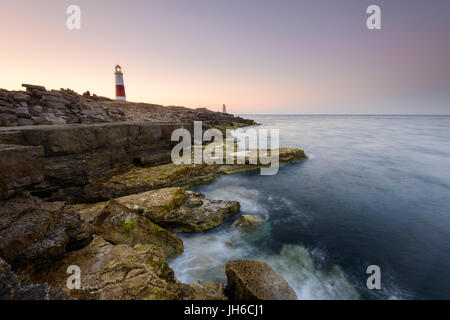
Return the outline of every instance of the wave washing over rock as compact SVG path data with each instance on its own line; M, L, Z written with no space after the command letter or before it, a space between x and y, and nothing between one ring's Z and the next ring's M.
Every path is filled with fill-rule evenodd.
M280 253L271 255L265 254L251 244L270 236L270 226L266 224L258 233L247 234L228 226L219 231L213 231L207 234L187 236L182 236L185 247L184 253L170 264L180 281L187 283L191 283L198 279L206 281L226 283L225 266L228 261L245 258L266 261L279 274L284 277L295 291L299 300L334 299L360 299L359 294L339 266L335 266L325 271L318 268L315 264L310 252L304 247L296 245L284 245Z

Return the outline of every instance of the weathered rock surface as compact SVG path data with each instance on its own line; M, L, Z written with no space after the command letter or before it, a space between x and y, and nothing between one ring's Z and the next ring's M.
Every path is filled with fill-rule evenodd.
M127 207L136 210L148 218L155 222L160 222L165 220L168 216L172 214L175 209L182 204L183 204L186 198L186 191L182 188L164 188L118 198L117 201Z
M220 283L214 283L197 280L190 284L185 284L179 283L178 287L180 291L179 295L181 300L228 300L224 293L224 285Z
M87 244L91 239L93 232L93 227L81 221L78 212L71 207L61 202L46 202L28 195L22 194L8 200L0 200L0 254L13 268L22 267L31 264L39 264L60 257L68 251L77 249Z
M192 109L182 107L157 105L153 104L117 101L87 93L81 95L69 89L47 90L43 86L24 84L22 86L26 88L26 92L20 91L14 91L0 90L0 106L5 110L0 110L0 126L9 126L20 125L17 120L23 116L31 121L27 125L46 125L81 123L97 123L127 121L172 122L190 122L201 120L208 126L223 127L237 127L256 124L255 122L228 114L214 112L204 108ZM15 110L19 107L24 108L16 115ZM2 117L6 114L11 117Z
M257 215L242 215L233 223L233 227L239 228L246 231L250 231L254 230L263 223L264 223L264 219L261 217Z
M0 144L0 199L7 198L24 189L32 186L43 181L44 179L44 164L43 149L40 147L32 147L12 145L4 145Z
M186 191L182 188L163 188L133 195L117 198L115 200L122 205L133 211L138 213L160 226L172 232L202 232L219 226L227 216L234 214L239 211L240 206L239 202L233 201L210 200L205 198L203 194ZM85 221L94 221L106 204L104 203L100 203L93 205L78 205L77 207L81 215Z
M86 125L41 126L0 128L0 143L24 146L34 146L44 148L45 181L32 189L34 194L55 200L78 199L83 200L83 187L98 180L107 178L130 169L133 163L141 165L143 157L145 163L154 165L169 162L171 149L176 142L170 142L171 132L182 125L180 124L134 123L117 123Z
M103 199L116 198L132 194L141 193L146 191L160 188L180 186L187 188L199 184L210 182L220 175L243 171L256 170L263 166L259 164L255 165L247 164L222 165L214 164L210 165L204 164L193 165L185 164L177 165L171 163L147 167L134 167L127 172L116 175L108 179L88 184L84 188L84 194L85 198L94 200ZM303 150L294 148L279 148L279 155L280 164L286 164L307 158Z
M155 224L145 217L140 215L134 210L127 208L115 200L111 200L96 218L93 223L95 227L95 231L104 239L115 244L126 244L132 246L139 244L152 244L162 248L167 257L171 258L179 255L184 251L183 244L181 239Z
M239 202L233 201L211 200L205 199L205 195L189 191L186 191L186 198L183 205L177 207L169 214L163 217L153 217L154 221L174 232L201 232L212 229L220 225L227 216L237 213L240 208ZM149 218L152 219L152 215L148 214Z
M295 291L290 286L287 281L275 272L266 262L253 260L235 260L226 264L226 273L228 281L226 290L230 299L241 300L296 300L297 298Z
M36 283L48 283L52 290L62 289L70 299L148 299L152 300L165 299L180 299L177 282L172 271L164 261L164 254L162 249L153 245L137 245L133 247L126 245L111 245L96 235L92 242L86 247L80 250L69 253L63 258L51 264L43 265L26 276L30 281ZM80 266L81 273L81 288L71 290L66 287L67 276L66 269L72 265Z
M46 284L30 284L20 280L19 276L14 273L8 263L0 257L0 300L42 300L61 299L65 299L66 297L62 291L56 292L52 295L50 293L50 287Z

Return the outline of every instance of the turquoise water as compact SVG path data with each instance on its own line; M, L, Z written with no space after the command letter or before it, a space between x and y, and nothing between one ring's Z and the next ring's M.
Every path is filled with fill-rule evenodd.
M258 171L222 176L209 184L196 187L195 191L205 193L209 198L241 201L241 213L260 214L267 222L255 233L243 233L232 227L233 216L218 228L199 235L182 235L186 252L170 264L181 281L190 282L198 279L227 282L223 267L228 260L248 258L265 260L278 272L286 278L301 299L407 299L450 298L450 116L247 116L262 124L259 128L280 128L280 146L285 147L299 147L305 150L308 160L282 167L276 176L261 176ZM378 265L381 269L381 290L369 290L366 286L368 265Z

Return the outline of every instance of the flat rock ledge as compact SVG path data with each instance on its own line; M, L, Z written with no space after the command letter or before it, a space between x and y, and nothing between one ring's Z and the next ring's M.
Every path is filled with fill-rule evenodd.
M238 212L240 208L239 202L206 199L203 194L187 191L183 188L175 187L177 188L164 188L145 192L123 197L116 198L115 201L119 204L125 207L131 212L137 213L151 221L151 222L172 232L194 233L206 231L221 225L225 218ZM93 222L104 209L108 202L102 202L95 204L81 204L74 206L78 209L83 220L89 222Z

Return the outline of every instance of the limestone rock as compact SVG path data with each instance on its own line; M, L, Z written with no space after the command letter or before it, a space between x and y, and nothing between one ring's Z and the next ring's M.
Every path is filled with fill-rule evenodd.
M5 300L14 299L16 292L20 286L20 282L16 274L13 273L9 264L0 257L0 299Z
M206 199L203 194L196 193L179 188L165 188L134 195L118 198L117 201L129 208L139 210L143 215L159 225L173 232L202 232L219 226L227 216L238 212L240 207L239 202L231 201L212 200Z
M226 290L229 297L236 300L296 300L297 298L295 291L290 286L286 280L275 272L266 262L253 260L235 260L227 263L226 268L226 273L228 281Z
M264 220L263 218L257 215L242 215L233 223L233 227L239 228L244 230L246 231L250 231L254 230L265 221Z
M186 196L186 191L182 188L163 188L161 189L155 190L123 197L117 198L118 202L131 209L136 210L153 221L162 221L173 212L173 210L183 202Z
M29 126L34 125L34 121L30 119L24 118L18 118L17 124L20 126Z
M46 202L26 194L21 194L11 199L0 201L0 255L14 268L26 266L30 264L39 264L60 257L68 251L77 249L87 244L91 239L93 232L93 227L81 221L78 213L72 207L60 202Z
M170 141L171 132L182 125L178 124L127 123L107 123L109 124L77 125L57 125L5 128L0 128L0 143L38 146L42 146L44 153L46 183L36 188L36 195L47 197L53 200L64 200L75 198L81 203L86 197L88 202L109 200L118 196L110 196L105 189L93 190L84 186L97 181L111 177L116 174L129 170L134 162L138 162L141 157L148 154L159 154L164 155L153 164L170 161L170 151L174 143Z
M256 124L254 121L245 119L228 114L224 114L219 112L214 112L204 108L195 109L173 106L164 106L152 104L116 101L87 92L81 95L70 89L48 90L44 87L38 85L22 84L26 88L26 92L10 92L2 90L0 97L0 105L4 105L1 101L5 101L9 99L16 102L27 102L32 105L36 104L40 104L46 108L46 112L52 113L61 112L60 116L66 117L67 123L97 123L106 122L129 121L166 122L187 123L191 123L196 120L200 120L204 122L206 128L214 126L221 129L252 125ZM77 113L72 112L73 109L77 109ZM36 124L42 124L37 121Z
M83 249L69 253L63 258L55 262L44 265L28 274L29 282L48 283L53 290L58 289L64 290L70 299L95 299L99 300L132 299L147 299L151 300L164 299L179 299L179 291L172 271L164 261L164 254L162 249L153 245L138 245L134 247L126 245L111 245L96 235L92 242ZM68 289L66 285L67 277L66 269L73 264L81 269L81 289Z
M61 292L56 291L53 295L50 295L50 287L46 284L32 284L22 281L11 269L10 265L0 257L0 300L37 300L64 299L65 295Z
M10 197L19 191L43 181L44 179L44 164L43 149L40 147L22 146L14 145L4 145L0 144L0 199Z
M4 106L1 105L1 102L0 105L0 114L5 115L9 114L10 115L14 115L17 113L13 111L12 108Z
M105 202L101 202L92 204L75 204L74 207L79 213L82 221L90 223L93 223L97 216L100 215L104 208L107 206L108 202L106 200Z
M178 286L180 293L181 299L186 300L228 300L224 293L224 285L220 283L204 282L206 281L197 280L190 284L179 284Z
M34 107L32 108L35 113L40 114L43 110L43 108L39 105L34 105L36 106L32 106Z
M3 126L9 127L12 126L16 126L18 123L18 119L15 114L2 113L4 114L0 114L0 125Z
M16 108L16 113L17 117L22 118L30 119L30 114L28 108L23 106Z
M123 197L116 198L115 200L122 205L147 218L158 225L172 232L202 232L219 226L227 216L234 214L239 211L240 206L239 202L233 201L210 200L205 198L203 194L186 191L182 188L163 188L160 189ZM106 201L94 204L81 204L75 206L79 210L81 216L84 221L95 221L106 205Z
M186 190L186 199L183 205L178 207L169 215L160 221L160 224L175 232L201 232L212 229L220 225L227 216L237 213L240 208L239 202L233 201L212 200L204 199L204 195Z
M25 102L30 100L30 96L27 94L19 92L18 92L13 95L13 99L18 102L20 102L25 101Z
M28 90L27 91L35 90L46 91L46 88L44 86L36 85L26 84L22 84L22 87L24 87Z
M117 244L125 244L133 246L139 244L152 244L163 248L165 254L170 258L178 256L184 251L183 244L181 239L155 224L148 219L140 215L134 210L128 208L113 200L111 200L99 215L95 218L94 223L96 233L100 235L107 241Z
M187 188L195 185L209 182L215 179L218 175L245 171L256 170L262 167L260 164L256 165L245 164L219 165L216 164L210 165L203 164L195 165L184 164L178 165L170 163L167 164L160 164L149 167L135 167L126 172L117 175L108 179L87 185L84 190L88 195L102 194L106 197L111 198L115 198L131 194L141 193L153 189L178 186ZM285 164L305 159L307 158L303 150L295 148L279 148L279 155L280 164Z

